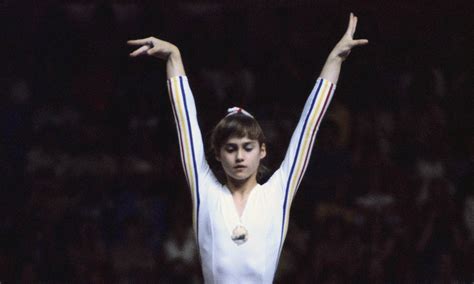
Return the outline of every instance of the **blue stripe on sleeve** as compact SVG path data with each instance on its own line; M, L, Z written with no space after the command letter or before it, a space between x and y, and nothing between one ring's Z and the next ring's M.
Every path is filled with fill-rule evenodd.
M180 124L178 117L178 115L175 104L173 91L171 81L168 81L168 85L170 93L170 98L172 101L172 109L175 115L175 121L177 126L177 130L179 138L178 141L180 144L180 150L181 156L183 160L182 164L184 169L184 173L187 181L190 186L191 186L187 171L186 170L186 163L185 159L186 159L184 152L184 146L183 141Z
M284 200L283 209L282 228L281 231L280 248L283 241L283 237L285 222L286 214L286 210L288 198L288 194L292 175L297 161L301 144L302 141L304 136L308 121L317 98L319 94L319 92L323 82L321 79L317 88L316 93L316 94L311 103L311 106L306 117L298 143L296 152L292 166L289 174L288 177L287 185L285 191L285 196Z
M321 120L325 113L329 104L329 101L331 97L331 93L333 89L333 87L331 84L328 94L329 94L326 98L323 106L323 110L320 114L317 120L315 127L312 132L311 137L310 146L310 148L313 143L316 135L317 130L319 127L320 122L321 124ZM298 182L296 186L298 187L301 182L303 176L303 172L304 172L307 166L307 165L311 150L306 153L303 170L298 178Z
M188 126L190 137L192 156L194 170L195 174L196 194L196 211L197 209L196 216L196 234L198 238L199 236L199 219L200 199L198 177L198 173L196 164L196 160L193 141L192 131L186 99L185 93L183 85L183 79L180 75L179 80L180 78L180 85L183 98L184 105L186 114L186 118ZM198 245L199 244L199 240L197 240Z

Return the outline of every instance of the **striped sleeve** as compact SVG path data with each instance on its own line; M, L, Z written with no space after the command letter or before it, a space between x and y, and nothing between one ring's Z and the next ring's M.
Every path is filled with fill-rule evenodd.
M177 76L168 79L167 83L169 95L177 129L181 159L187 182L191 191L193 206L193 224L197 225L196 219L199 215L200 204L205 194L205 187L203 187L204 181L212 175L206 159L202 137L197 118L197 113L193 96L186 76ZM196 226L196 233L198 231Z
M274 174L271 179L278 184L282 191L281 195L283 198L283 213L282 240L286 234L289 215L289 208L304 174L306 169L319 126L333 96L336 85L325 79L319 78L316 83L307 100L297 126L293 134L286 154L280 167Z

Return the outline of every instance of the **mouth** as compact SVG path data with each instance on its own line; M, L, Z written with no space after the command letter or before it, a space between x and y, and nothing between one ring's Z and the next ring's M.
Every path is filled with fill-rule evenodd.
M238 170L243 169L244 169L247 167L243 165L236 165L238 166L234 166L234 169Z

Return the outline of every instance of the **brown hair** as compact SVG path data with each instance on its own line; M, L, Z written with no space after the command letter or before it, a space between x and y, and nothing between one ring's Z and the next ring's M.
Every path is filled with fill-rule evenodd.
M260 147L265 143L265 137L262 129L257 121L251 116L241 113L235 113L237 114L232 114L225 117L215 126L211 134L211 150L214 155L217 156L221 148L227 140L233 137L241 138L246 137L253 140L257 140ZM262 176L267 174L268 170L265 166L260 163L257 175L257 180L261 180Z

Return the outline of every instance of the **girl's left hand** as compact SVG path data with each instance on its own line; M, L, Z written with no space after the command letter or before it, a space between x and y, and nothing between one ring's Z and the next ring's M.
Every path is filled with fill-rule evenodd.
M351 13L350 12L350 17L348 26L346 31L344 35L331 52L330 56L339 59L343 61L347 58L350 53L352 48L356 46L364 45L368 44L368 39L360 39L354 40L353 37L356 30L357 22L358 18Z

